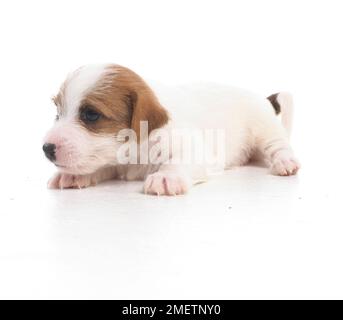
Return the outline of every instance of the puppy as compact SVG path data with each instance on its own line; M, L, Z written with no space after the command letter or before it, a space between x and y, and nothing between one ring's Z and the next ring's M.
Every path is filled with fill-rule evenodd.
M293 102L289 93L280 93L264 98L243 90L215 84L198 84L170 87L148 83L130 69L117 65L89 65L76 70L68 76L53 100L57 108L57 114L54 126L47 134L44 140L43 150L46 156L57 168L58 172L48 183L48 188L84 188L109 179L144 180L144 193L155 195L177 195L186 193L192 185L206 181L211 174L236 166L245 165L255 154L261 154L269 166L272 174L283 176L295 175L299 168L299 163L295 158L288 139L290 133ZM216 131L217 143L213 148L204 148L205 130ZM180 129L188 132L187 143L176 144L176 131L180 137ZM210 149L216 161L205 161ZM196 153L194 145L201 146ZM281 122L277 117L280 112L282 116ZM187 161L182 157L188 153Z

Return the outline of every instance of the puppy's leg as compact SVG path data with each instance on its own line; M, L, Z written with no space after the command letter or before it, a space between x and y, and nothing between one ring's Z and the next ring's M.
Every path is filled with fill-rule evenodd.
M286 92L280 92L267 98L274 108L276 114L281 113L281 122L276 118L275 114L272 114L266 110L270 105L261 106L258 113L256 114L255 123L253 126L257 143L258 150L262 153L264 157L270 165L272 174L286 176L296 174L300 167L300 165L294 155L291 147L289 143L289 138L291 131L293 107L293 100L291 95Z
M108 168L103 168L91 174L81 175L75 175L64 173L58 172L49 180L48 185L48 189L61 189L74 188L79 189L84 188L95 185L98 183L115 178L116 174L116 170L115 167L106 167Z
M265 123L265 130L259 135L258 139L258 143L259 149L262 153L269 164L271 169L271 173L275 175L286 176L292 175L296 174L300 167L299 163L295 157L292 149L289 143L286 132L280 123L276 119L272 120Z
M180 167L170 165L162 164L158 171L149 175L146 179L144 183L144 193L148 194L157 195L165 195L172 196L179 195L187 193L190 188L192 184L191 177L188 172Z
M179 195L187 193L190 188L193 184L191 173L185 167L181 166L166 164L162 164L157 172L148 175L144 183L144 193L154 195L165 195L172 196Z

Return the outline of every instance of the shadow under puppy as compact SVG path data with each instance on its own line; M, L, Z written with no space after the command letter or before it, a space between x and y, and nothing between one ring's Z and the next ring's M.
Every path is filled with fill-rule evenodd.
M144 180L144 192L148 194L161 195L177 195L186 193L193 184L206 181L215 168L221 170L246 164L254 155L261 154L270 167L272 174L283 176L296 174L299 168L299 163L295 158L288 139L290 133L293 103L292 98L288 93L275 94L265 98L243 90L222 85L201 83L171 87L148 83L130 69L117 65L89 65L80 68L69 75L53 100L57 108L56 122L44 139L43 149L46 156L57 167L58 172L48 183L48 188L84 188L109 179ZM187 149L191 153L192 146L186 143L172 148L171 137L174 131L181 128L196 130L214 129L222 133L220 142L214 152L221 160L214 165L201 160L196 163L177 161ZM128 145L128 140L137 142L137 150ZM167 133L167 139L161 140L162 132ZM281 112L282 116L281 122L276 115Z

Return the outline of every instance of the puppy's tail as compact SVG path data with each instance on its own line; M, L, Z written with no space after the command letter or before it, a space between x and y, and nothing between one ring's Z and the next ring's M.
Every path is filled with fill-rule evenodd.
M293 110L293 99L291 94L287 92L282 92L271 95L267 98L271 103L277 115L281 113L281 121L288 134L288 136L290 136L292 128Z

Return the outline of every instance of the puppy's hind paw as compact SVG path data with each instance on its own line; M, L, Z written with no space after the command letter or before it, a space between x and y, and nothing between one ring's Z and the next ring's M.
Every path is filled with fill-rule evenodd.
M282 156L275 159L272 164L271 169L271 173L275 175L283 176L287 176L294 175L297 173L300 168L300 163L293 157Z

